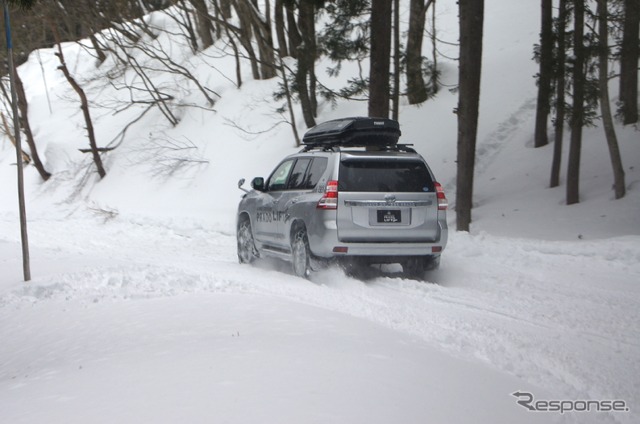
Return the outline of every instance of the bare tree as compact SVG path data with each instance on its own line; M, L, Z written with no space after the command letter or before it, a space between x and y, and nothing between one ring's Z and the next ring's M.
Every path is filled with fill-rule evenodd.
M198 51L198 44L195 27L191 20L188 6L186 0L178 0L178 4L180 8L183 13L173 14L174 13L169 14L185 31L184 35L186 35L188 40L191 47L192 52L195 53ZM135 43L137 40L131 40Z
M69 72L64 57L60 43L58 43L58 53L55 54L59 59L61 64L58 69L62 71L67 80L79 97L81 101L81 108L84 117L90 145L90 150L100 178L104 178L106 174L97 145L87 97L84 91Z

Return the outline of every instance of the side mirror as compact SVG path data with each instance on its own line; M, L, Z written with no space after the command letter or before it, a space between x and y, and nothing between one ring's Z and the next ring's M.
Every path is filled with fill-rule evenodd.
M238 181L238 188L246 193L248 193L248 190L244 189L242 186L244 185L245 181L245 179L243 178Z
M261 192L265 191L264 180L265 179L261 177L257 177L252 180L251 185L252 188L257 191L261 191Z

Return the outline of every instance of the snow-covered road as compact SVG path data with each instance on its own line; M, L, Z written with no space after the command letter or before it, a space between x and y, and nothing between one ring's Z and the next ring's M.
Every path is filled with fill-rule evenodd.
M285 334L300 334L305 345L313 329L318 346L299 346L277 354L269 348L273 341L251 346L249 352L263 351L266 363L278 357L276 368L282 367L300 355L316 360L319 348L336 361L316 369L316 373L344 373L349 360L340 365L341 352L350 350L348 340L363 339L370 354L401 359L423 357L427 363L435 358L449 371L468 363L470 369L442 383L447 374L437 377L440 390L459 390L464 380L472 392L484 378L491 383L483 386L490 403L508 415L477 415L478 421L441 404L459 397L441 394L440 422L452 422L462 415L472 422L500 422L504 419L581 422L637 422L640 391L640 241L636 236L594 241L556 242L454 233L440 270L431 274L429 284L385 275L363 283L333 268L313 275L310 282L293 277L285 264L262 262L253 267L237 265L233 229L212 229L198 222L152 222L147 219L103 219L80 214L62 219L36 218L30 225L34 281L26 285L20 281L20 259L14 217L4 214L0 220L0 339L6 341L0 349L0 398L12 406L0 409L0 421L19 418L16 383L22 373L53 372L44 379L53 391L60 364L51 358L77 354L85 362L103 348L118 356L118 344L133 345L142 338L134 356L127 356L125 362L143 361L149 351L166 353L172 358L183 357L182 348L197 353L212 347L203 334L232 335L271 329L274 340L283 335L274 328L286 328ZM632 411L608 413L530 413L516 404L510 393L526 389L541 399L623 399ZM438 367L416 369L418 377L377 394L417 390ZM147 365L128 378L146 381L145 385L183 383L184 376L172 382L149 380L156 358L155 354ZM406 410L408 423L434 409L423 404L408 408L398 397L390 403ZM325 422L360 422L346 417L364 416L350 403ZM383 382L384 370L372 381L358 377L357 390ZM369 411L380 422L390 422L395 406L385 418L375 407ZM158 338L148 334L165 328L177 337ZM296 403L294 382L281 397ZM234 368L256 376L257 370L243 362ZM309 397L302 397L300 414L310 413ZM93 405L78 416L88 418L100 408ZM33 358L32 347L38 360L27 366L20 357ZM26 415L24 422L37 422L39 415ZM138 368L107 361L111 367ZM244 310L244 321L230 318ZM375 369L367 358L363 369ZM232 409L218 417L234 417ZM108 381L101 373L93 381ZM207 393L201 380L195 387ZM293 413L284 422L297 422ZM370 393L372 405L379 401ZM16 370L17 364L30 370ZM91 383L79 381L81 388ZM122 416L113 412L111 420ZM63 323L40 322L49 319Z

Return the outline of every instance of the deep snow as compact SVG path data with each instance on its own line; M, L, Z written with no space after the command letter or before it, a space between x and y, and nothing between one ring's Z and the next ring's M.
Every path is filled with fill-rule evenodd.
M77 184L91 164L76 149L87 144L77 102L59 71L52 51L40 51L45 77L35 54L20 70L30 101L30 116L45 164L56 175L44 185L30 166L26 171L33 282L22 283L15 181L15 152L6 140L0 148L0 422L271 422L275 423L504 422L637 422L640 402L640 214L638 133L632 128L618 128L627 179L628 197L614 202L610 167L601 128L586 129L583 149L581 205L564 206L564 187L547 189L552 147L532 149L536 66L529 58L537 35L537 3L486 1L485 46L474 217L471 234L453 232L439 271L430 274L428 283L401 279L391 273L362 283L333 268L313 275L310 282L293 277L286 264L262 261L254 267L238 265L235 251L234 212L241 193L236 187L237 179L267 174L284 155L295 151L290 129L281 124L271 97L277 81L246 81L239 91L220 74L233 75L233 62L212 48L208 58L190 57L177 39L159 38L220 96L214 113L186 105L202 101L197 92L173 76L157 75L158 81L180 98L181 124L171 129L156 110L130 129L123 145L105 157L109 176L100 182L90 173L82 187ZM412 142L428 160L452 202L455 197L455 94L443 89L434 101L400 110L404 142ZM113 64L96 69L76 45L65 45L65 55L90 92L98 137L105 146L140 109L113 115L113 99L124 95L91 80ZM532 413L517 405L511 392L531 391L537 399L624 399L632 411L615 413ZM456 5L439 3L440 39L456 41ZM364 102L340 102L335 109L321 104L321 120L366 113ZM176 158L192 160L169 177L150 157L175 165L175 144L185 147ZM455 84L455 62L442 61L444 83ZM158 25L172 25L160 12L148 18ZM443 53L455 57L455 47L442 45ZM53 105L50 112L43 80Z

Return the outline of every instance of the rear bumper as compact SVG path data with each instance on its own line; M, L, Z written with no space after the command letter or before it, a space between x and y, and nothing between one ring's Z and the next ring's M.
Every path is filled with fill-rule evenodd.
M334 258L354 256L383 257L396 257L438 255L445 249L448 238L448 230L446 222L439 222L440 231L439 236L433 242L379 242L375 243L349 242L345 242L338 240L337 229L325 227L322 232L309 232L309 239L311 252L314 256L322 258ZM331 225L335 228L335 222Z

